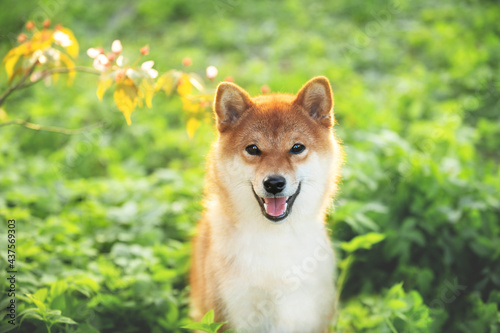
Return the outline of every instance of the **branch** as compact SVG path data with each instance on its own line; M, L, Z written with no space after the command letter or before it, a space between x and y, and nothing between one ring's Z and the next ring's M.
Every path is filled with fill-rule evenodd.
M81 66L77 66L72 68L65 68L65 67L49 69L41 72L43 73L36 81L26 82L26 79L31 76L35 69L37 63L33 64L22 78L14 85L8 88L0 97L0 106L2 106L8 96L13 92L18 89L22 89L30 86L53 74L58 73L68 73L73 71L84 72L99 75L102 73L97 70L90 68Z
M102 127L104 124L104 122L100 122L92 125L81 128L73 129L68 129L57 127L51 126L47 126L31 123L26 120L18 119L8 121L6 122L0 123L0 127L11 125L20 125L29 129L40 131L45 131L58 133L67 135L71 135L83 133L92 130L92 129Z
M2 106L7 97L14 91L22 86L26 80L33 72L36 66L36 63L29 68L21 79L14 85L8 88L0 97L0 106Z
M25 83L19 86L18 89L22 89L30 86L38 82L51 75L58 73L68 73L73 71L82 72L98 75L102 74L101 73L101 72L92 68L80 66L75 66L77 67L69 68L63 67L59 68L55 68L46 70L43 71L42 74L37 80Z

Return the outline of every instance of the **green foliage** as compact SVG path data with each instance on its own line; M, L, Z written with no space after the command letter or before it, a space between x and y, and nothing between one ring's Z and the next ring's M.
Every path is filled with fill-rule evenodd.
M366 234L358 236L354 238L348 242L341 243L341 247L346 253L350 254L360 249L370 249L375 244L381 241L385 238L385 235L378 233L371 232Z
M341 272L338 278L337 285L337 292L340 296L344 287L344 284L351 269L352 264L355 262L356 257L354 252L361 249L369 250L374 245L382 241L385 237L385 235L379 233L371 232L366 234L357 236L348 242L341 242L340 247L346 252L346 256L339 262L338 266Z
M500 10L497 3L469 1L414 2L312 1L305 5L291 0L272 3L235 1L173 1L166 4L151 0L102 2L99 6L89 6L87 1L53 2L54 6L44 7L40 1L11 2L9 10L0 12L0 29L7 32L0 42L0 54L5 55L28 18L46 15L73 30L82 50L120 39L132 49L151 43L151 59L163 59L154 66L160 72L181 68L181 60L188 55L194 61L190 69L201 76L208 63L218 67L220 79L230 75L253 95L266 83L273 91L295 92L310 77L321 74L330 78L335 94L336 135L343 140L347 159L334 210L328 219L339 258L340 306L335 330L349 332L500 332L500 167L499 65L500 61ZM64 81L47 88L40 84L21 91L4 104L10 116L71 129L104 120L106 126L73 136L27 130L16 126L0 126L0 219L15 219L19 253L16 292L19 332L186 332L179 327L189 324L187 275L193 226L200 216L205 158L214 134L211 127L203 123L192 139L188 139L182 101L156 95L152 109L134 111L134 125L125 126L108 93L101 104L95 97L95 77L81 76L69 90ZM6 249L5 225L0 223L0 249ZM8 265L2 251L0 270ZM8 281L0 278L0 288L5 291ZM2 294L0 317L6 315ZM0 331L7 329L2 319ZM0 82L8 80L3 72Z
M211 310L205 314L201 322L194 322L184 326L182 327L186 329L197 330L210 333L217 333L222 326L228 322L216 323L214 323L214 310ZM228 332L230 331L226 331L224 332Z
M432 323L432 319L430 315L430 309L423 302L422 298L417 291L412 291L405 293L403 289L403 283L399 283L387 290L383 290L381 295L364 297L360 300L354 299L347 302L340 313L335 332L388 332L392 333L403 332L429 332Z

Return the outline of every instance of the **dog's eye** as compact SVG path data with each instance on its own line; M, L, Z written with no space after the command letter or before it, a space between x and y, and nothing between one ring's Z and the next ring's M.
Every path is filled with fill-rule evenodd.
M261 154L261 152L259 148L255 145L250 145L245 148L248 154L253 155L257 155L257 156Z
M294 154L298 154L302 153L305 149L306 147L304 145L297 143L298 144L294 144L290 150L290 153Z

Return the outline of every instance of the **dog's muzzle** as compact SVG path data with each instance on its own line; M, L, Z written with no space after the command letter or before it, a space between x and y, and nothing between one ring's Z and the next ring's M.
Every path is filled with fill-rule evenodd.
M284 177L280 176L269 176L264 179L263 184L265 190L271 196L262 197L258 196L252 185L252 189L255 197L261 208L263 215L269 220L275 223L279 223L286 219L291 212L295 200L301 189L301 184L300 182L295 193L291 196L286 196L280 195L286 185L286 181Z

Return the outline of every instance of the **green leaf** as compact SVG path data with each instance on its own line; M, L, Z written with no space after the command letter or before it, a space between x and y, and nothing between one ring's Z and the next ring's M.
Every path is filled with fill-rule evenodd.
M394 310L397 310L405 308L407 305L408 304L404 301L399 299L392 299L388 301L387 304L389 307L390 308Z
M219 323L213 323L209 325L211 326L209 326L212 332L216 333L223 325L227 323L228 322L223 322Z
M45 312L46 316L52 316L54 317L61 316L62 312L61 310L50 310Z
M176 319L177 321L179 316L179 311L177 307L178 306L172 305L169 308L169 310L166 316L168 322L171 323L175 323Z
M403 286L403 282L400 282L391 287L387 293L387 297L390 298L390 297L394 297L398 298L403 296L404 294Z
M47 288L43 288L38 290L32 295L36 298L42 302L44 302L45 301L48 294L48 290Z
M209 325L209 324L213 323L214 319L214 311L213 309L209 311L203 316L202 323Z
M214 310L212 309L205 314L201 322L192 323L181 327L184 328L198 330L199 330L210 333L217 333L217 332L223 325L227 323L227 322L218 323L214 323Z
M40 310L37 308L31 308L24 311L19 315L20 319L20 326L24 320L32 318L37 319L41 321L44 321L43 317L40 314Z
M341 248L347 252L350 253L354 252L360 249L370 249L374 245L385 239L386 235L379 233L372 232L362 235L358 236L354 238L350 241L341 243Z
M26 294L26 295L37 307L41 312L45 312L46 308L46 306L37 298L33 295L29 294ZM45 291L47 291L46 288Z
M75 276L68 280L69 286L70 289L75 290L81 293L87 297L91 297L93 293L95 293L98 291L99 287L98 283L91 278L87 276L83 276L79 275L80 276Z
M211 333L210 331L210 327L202 323L195 322L182 326L181 328L196 330L199 330L205 332Z
M83 333L99 333L100 331L91 325L87 323L83 323L83 324L80 323L78 327L78 332Z
M8 324L6 325L0 326L0 333L5 333L10 331L18 327L17 326L17 325Z
M79 324L72 319L68 317L62 316L61 316L56 319L55 322L60 323L71 324L75 325Z
M19 317L21 317L33 312L38 312L39 314L39 309L37 308L29 308L23 311L19 314Z
M65 281L59 280L51 284L50 292L50 296L52 297L56 297L60 295L65 292L67 288L67 284Z
M62 294L55 297L54 297L50 303L50 308L56 309L60 309L62 310L66 308L66 298L64 294Z

